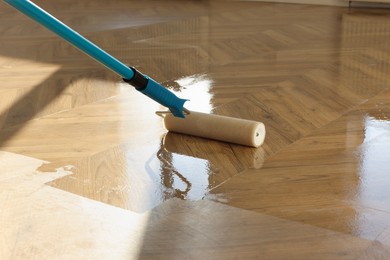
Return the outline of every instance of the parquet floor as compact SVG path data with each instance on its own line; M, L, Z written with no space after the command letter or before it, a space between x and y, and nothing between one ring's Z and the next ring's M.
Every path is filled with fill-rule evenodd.
M390 259L390 9L350 9L335 7L232 1L106 1L72 0L60 2L38 0L38 4L115 56L161 82L178 95L190 99L187 109L261 121L267 126L265 145L257 149L166 132L161 119L153 113L163 108L122 82L120 78L2 2L0 10L0 259Z

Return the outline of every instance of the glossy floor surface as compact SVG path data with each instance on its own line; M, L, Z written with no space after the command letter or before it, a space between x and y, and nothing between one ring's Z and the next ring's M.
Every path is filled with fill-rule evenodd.
M88 0L52 1L39 0L38 4L115 56L161 82L179 96L190 99L187 109L261 121L266 125L267 133L264 145L257 149L166 132L161 119L153 112L164 109L122 82L119 77L2 2L0 8L0 259L390 259L390 10L361 9L233 1L92 1Z

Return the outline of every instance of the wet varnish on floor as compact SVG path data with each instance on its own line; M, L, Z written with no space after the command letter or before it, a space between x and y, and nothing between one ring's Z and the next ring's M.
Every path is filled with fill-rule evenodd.
M260 121L266 125L267 133L264 145L256 149L167 132L155 111L165 109L126 84L116 75L2 2L0 10L0 259L342 259L388 259L390 255L390 19L390 9L361 9L236 1L72 1L62 2L35 1L41 6L116 57L161 82L179 96L190 100L186 105L188 109Z

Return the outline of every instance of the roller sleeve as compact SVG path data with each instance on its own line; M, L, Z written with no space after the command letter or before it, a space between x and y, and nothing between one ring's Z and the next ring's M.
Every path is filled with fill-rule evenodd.
M164 121L165 126L168 131L191 135L206 138L254 147L258 147L263 144L265 137L265 128L264 124L260 122L224 116L196 112L192 112L184 118L178 118L169 114L165 116Z

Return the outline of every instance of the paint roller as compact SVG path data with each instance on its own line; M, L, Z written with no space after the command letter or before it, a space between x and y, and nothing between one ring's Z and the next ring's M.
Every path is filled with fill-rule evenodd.
M169 109L169 113L161 112L155 112L163 117L165 126L168 131L191 135L244 145L248 146L257 147L263 143L265 136L265 128L263 123L249 120L196 112L190 111L185 108L184 103L188 100L179 98L173 93L151 78L132 67L129 67L115 58L41 8L32 2L27 0L3 0L7 3L53 32L105 66L118 74L128 83L134 87L140 92Z

